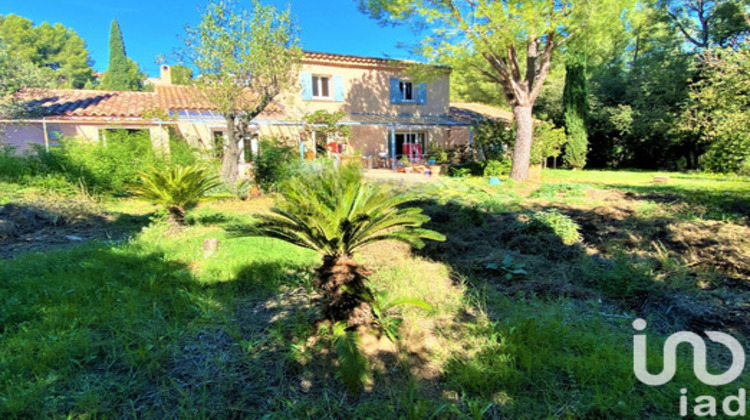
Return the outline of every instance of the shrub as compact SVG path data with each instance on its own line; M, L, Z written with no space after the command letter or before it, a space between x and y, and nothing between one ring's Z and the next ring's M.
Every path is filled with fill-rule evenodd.
M63 173L73 184L80 185L88 194L103 193L121 194L126 192L127 185L135 183L138 179L138 169L146 167L163 168L167 166L165 159L154 152L148 132L131 133L119 130L108 133L106 142L95 144L85 140L70 138L61 140L61 146L53 149L44 158L51 170Z
M260 153L256 158L254 164L254 175L256 184L265 192L274 191L281 182L288 178L288 173L287 166L293 159L294 150L290 147L283 145L278 139L264 139L260 141Z
M578 242L582 239L579 230L578 224L569 217L561 213L555 209L540 211L533 214L527 226L527 231L533 233L552 233L558 236L565 245L571 245Z
M185 166L195 164L198 160L199 155L174 128L170 127L169 132L170 162L173 164Z
M484 166L482 163L474 161L470 161L464 163L452 165L449 168L448 175L452 177L481 176L485 175L484 174Z
M511 161L507 159L500 160L488 160L484 168L484 176L490 176L494 177L503 176L509 174L511 170Z
M202 197L210 190L222 185L216 176L204 168L197 165L189 166L176 166L166 170L153 168L145 172L139 172L140 182L133 188L136 193L165 207L168 213L170 222L181 226L186 224L185 219L186 209L197 204Z
M432 142L427 145L426 150L427 148L426 158L429 160L434 160L436 164L442 164L448 162L448 153L446 149L437 143Z

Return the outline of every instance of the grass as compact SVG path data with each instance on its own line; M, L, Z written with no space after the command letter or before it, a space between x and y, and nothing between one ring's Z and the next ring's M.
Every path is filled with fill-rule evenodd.
M698 382L691 373L689 353L681 354L678 375L667 385L655 388L640 384L632 373L632 319L643 316L649 320L649 365L654 373L661 365L661 345L669 333L683 329L727 331L747 344L750 237L745 203L750 187L748 180L671 173L669 184L651 184L652 172L544 171L544 184L489 184L482 178L451 179L410 187L420 198L418 202L433 219L430 226L449 238L417 252L389 243L370 245L358 257L371 270L374 287L389 291L389 298L414 297L431 303L432 311L402 306L401 340L395 345L383 337L364 336L365 351L374 370L372 382L362 394L352 394L336 379L330 332L317 322L311 270L319 263L316 255L270 239L233 237L232 227L253 222L252 214L268 210L271 200L218 200L205 203L190 213L186 230L170 234L162 224L150 224L123 242L96 241L69 248L22 254L0 261L0 399L0 418L74 417L217 418L233 417L302 418L614 418L677 417L680 388L687 387L692 395L728 395L750 385L748 373L732 385L714 389ZM105 212L142 220L152 215L155 207L135 199L112 199L99 202ZM567 241L554 229L528 229L539 211L563 215L567 231L577 224L583 241ZM15 203L43 190L24 190L3 182L3 203ZM203 250L205 239L219 239L218 250ZM727 361L712 359L716 371Z

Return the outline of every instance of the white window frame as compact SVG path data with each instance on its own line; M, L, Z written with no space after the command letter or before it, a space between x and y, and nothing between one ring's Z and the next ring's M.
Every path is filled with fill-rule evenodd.
M400 98L403 103L412 103L416 102L416 96L417 96L415 83L410 80L405 80L401 79L403 80L399 80L399 89L401 94L401 98ZM409 84L411 87L411 99L407 99L407 93L406 84Z
M312 99L323 99L328 100L333 99L333 94L332 75L313 74L312 77ZM322 95L324 83L323 81L324 79L327 86L328 96L324 96ZM317 95L315 94L317 89Z

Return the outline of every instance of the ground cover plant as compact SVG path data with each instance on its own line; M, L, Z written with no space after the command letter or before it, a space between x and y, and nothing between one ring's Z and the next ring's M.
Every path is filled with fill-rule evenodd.
M639 316L649 321L649 365L654 372L661 364L661 347L667 334L680 330L729 332L747 346L750 268L749 181L745 178L671 173L668 184L652 184L653 172L544 171L542 184L514 183L503 178L500 185L489 185L487 178L470 177L399 186L416 197L407 207L417 206L432 219L424 226L445 235L445 242L429 242L420 251L392 242L369 244L353 257L356 263L369 268L372 289L388 291L382 302L419 298L432 309L400 305L389 310L398 319L395 342L379 332L361 334L359 347L368 364L369 382L355 392L341 379L336 332L320 312L322 297L315 289L315 269L323 262L318 254L272 238L236 236L238 229L256 224L273 206L272 198L207 200L187 213L185 229L172 233L167 225L148 219L158 208L137 198L101 198L91 212L103 219L88 230L127 225L128 239L86 236L84 224L77 232L86 240L36 250L15 247L0 263L0 417L89 417L448 418L617 418L678 417L680 388L688 388L690 397L718 392L694 379L688 351L681 357L676 378L662 388L642 385L632 372L632 321ZM1 205L19 206L46 190L3 181ZM719 388L722 396L750 386L747 371L735 384ZM205 248L206 240L218 240L218 246ZM722 370L722 358L711 369Z

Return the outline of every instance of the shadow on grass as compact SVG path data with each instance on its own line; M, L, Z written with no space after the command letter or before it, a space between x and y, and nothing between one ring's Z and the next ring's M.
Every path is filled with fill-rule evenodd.
M674 219L666 217L639 217L636 213L607 208L584 210L552 205L531 205L524 211L488 212L477 206L466 206L451 202L444 205L432 199L416 202L433 219L425 226L446 235L446 242L428 242L424 249L415 251L418 255L446 264L475 288L489 287L505 296L541 297L545 299L568 298L586 300L602 297L624 310L635 310L641 316L649 315L662 319L663 323L697 331L713 328L731 328L749 334L750 310L742 303L750 294L749 264L740 244L735 248L730 235L719 238L718 234L723 225L715 222L677 228ZM583 242L566 246L557 235L551 232L540 232L529 229L529 215L536 211L555 209L568 216L580 226ZM741 299L726 299L726 294L746 297ZM687 235L678 229L692 229ZM712 287L700 286L709 281Z
M712 189L703 189L693 188L683 185L674 185L666 184L642 186L638 185L628 185L600 184L606 187L626 191L632 193L632 198L645 201L653 201L658 203L675 204L685 203L691 206L702 206L703 218L718 220L734 220L741 221L746 225L750 224L750 183L732 182L730 185Z
M259 417L275 408L268 392L281 392L289 381L290 347L300 337L309 335L315 315L307 295L295 284L291 267L270 263L250 264L242 270L236 281L205 285L193 277L191 267L133 243L112 248L87 244L76 248L22 256L12 261L0 261L0 355L0 417L110 416L223 417Z
M122 239L138 231L149 223L150 215L132 215L123 213L105 214L92 210L89 203L74 202L68 203L43 203L39 204L27 203L13 203L0 205L0 258L16 258L25 253L75 247L89 241L110 241Z

